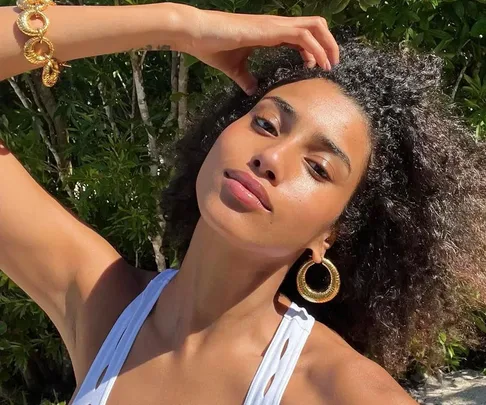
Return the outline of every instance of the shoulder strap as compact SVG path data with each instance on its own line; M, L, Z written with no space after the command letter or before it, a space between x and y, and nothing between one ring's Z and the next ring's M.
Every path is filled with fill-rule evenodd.
M288 383L297 363L298 359L313 326L315 319L303 308L292 302L287 312L284 316L269 346L250 386L244 405L275 405L279 404ZM273 381L265 394L265 389L273 377Z
M85 378L72 405L105 405L117 376L123 365L134 341L142 325L165 286L178 271L173 269L167 269L153 278L144 290L129 304L118 318L102 345Z

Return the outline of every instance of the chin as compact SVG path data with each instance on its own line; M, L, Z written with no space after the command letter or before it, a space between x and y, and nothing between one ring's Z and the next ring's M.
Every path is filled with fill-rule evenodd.
M196 194L198 206L201 216L200 220L204 221L203 226L213 231L226 242L241 249L246 250L250 253L265 252L272 250L267 239L270 236L268 230L271 225L270 218L263 210L249 210L233 199L229 197L222 192L223 169L219 170L215 168L200 170L196 183Z
M216 193L212 193L201 201L198 196L198 202L201 218L207 225L224 238L241 246L246 245L253 245L256 240L255 234L261 231L262 224L257 221L263 219L253 212L239 212L226 205Z

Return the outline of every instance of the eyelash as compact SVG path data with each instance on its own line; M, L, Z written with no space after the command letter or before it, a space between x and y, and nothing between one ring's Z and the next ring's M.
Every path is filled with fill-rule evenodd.
M323 166L313 161L307 161L307 163L313 172L317 174L320 177L327 180L331 180L330 179L328 172L325 170ZM252 121L260 128L264 130L266 132L270 133L270 132L263 128L263 126L258 123L259 120L263 121L268 125L270 125L272 129L276 132L277 132L275 128L271 122L264 118L260 116L255 116ZM318 170L315 169L311 166L312 163L316 165L318 167ZM321 169L323 173L324 174L321 174L317 171ZM271 134L275 136L277 135Z

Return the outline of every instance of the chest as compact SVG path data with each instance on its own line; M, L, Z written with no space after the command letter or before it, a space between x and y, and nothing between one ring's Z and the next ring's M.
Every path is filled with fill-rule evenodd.
M142 327L109 394L106 405L131 405L135 404L158 405L170 404L175 405L225 405L232 404L243 405L251 384L264 357L244 348L228 345L192 355L188 360L175 357L174 353L159 347L147 327ZM307 377L307 370L310 360L308 356L301 355L285 389L280 405L315 404L325 405L312 387ZM263 381L265 394L276 379L270 377ZM99 403L86 401L86 405L99 405ZM253 402L245 405L257 405ZM84 405L85 401L78 402ZM70 405L74 404L72 399Z

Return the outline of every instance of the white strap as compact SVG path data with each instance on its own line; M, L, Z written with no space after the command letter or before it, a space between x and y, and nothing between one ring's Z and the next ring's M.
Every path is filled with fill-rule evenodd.
M104 342L89 370L72 405L105 405L115 381L123 365L137 335L142 325L158 298L163 288L177 272L177 270L169 269L158 274L149 284L125 309L119 317ZM103 372L107 368L106 372L97 388L96 385Z
M299 357L314 323L314 318L304 309L292 302L286 314L285 314L265 355L257 370L249 389L244 405L274 405L279 404L289 380L297 363ZM265 390L272 376L273 381L265 394ZM283 357L281 354L288 339L288 344Z

